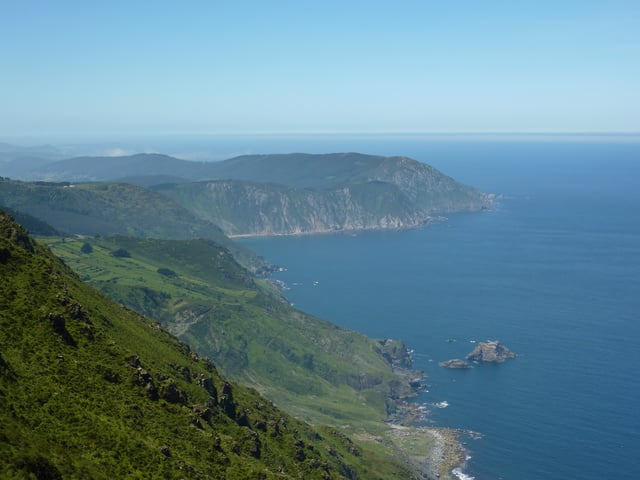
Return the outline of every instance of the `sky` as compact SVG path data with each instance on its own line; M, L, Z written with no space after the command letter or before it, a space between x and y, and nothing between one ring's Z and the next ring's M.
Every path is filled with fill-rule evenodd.
M245 133L544 132L639 132L640 125L640 1L597 0L479 1L475 0L313 1L139 1L0 0L0 138L14 136Z

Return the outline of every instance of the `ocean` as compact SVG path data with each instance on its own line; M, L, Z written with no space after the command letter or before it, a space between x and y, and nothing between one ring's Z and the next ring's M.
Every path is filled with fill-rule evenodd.
M327 137L256 139L247 153L356 151L375 154L402 154L430 164L458 180L488 192L504 195L492 212L450 215L448 220L421 229L312 236L246 239L242 241L270 261L287 269L276 276L288 284L287 297L298 308L374 338L401 338L413 352L414 368L426 371L426 388L415 400L429 409L425 424L479 432L481 439L462 436L471 457L464 468L464 478L527 480L640 479L640 377L637 370L640 351L640 138L632 136L481 137L427 136ZM501 365L477 365L471 370L450 370L437 366L440 361L466 356L478 341L498 339L519 356Z

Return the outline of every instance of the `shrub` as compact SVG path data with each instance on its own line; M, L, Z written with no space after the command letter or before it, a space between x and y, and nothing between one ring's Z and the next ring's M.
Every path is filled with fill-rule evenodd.
M173 270L166 268L158 268L156 272L160 274L169 277L176 277L177 275Z
M122 248L119 248L119 249L112 251L111 254L113 257L122 258L127 258L131 257L131 254L126 250Z

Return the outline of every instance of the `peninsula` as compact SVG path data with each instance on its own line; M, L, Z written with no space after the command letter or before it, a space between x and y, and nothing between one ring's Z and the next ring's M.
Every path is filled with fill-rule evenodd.
M493 196L462 184L425 163L403 156L386 157L356 153L314 154L294 153L243 156L217 162L193 162L158 154L140 154L117 157L83 157L50 162L22 173L15 178L25 181L48 182L41 187L53 188L52 182L64 182L57 195L45 195L52 201L45 207L52 212L44 213L42 204L33 207L28 203L21 203L19 207L32 215L56 220L54 227L67 231L63 222L78 221L87 211L106 212L105 208L95 208L87 198L74 199L82 193L86 198L88 188L102 193L115 190L136 195L129 201L121 196L117 200L136 205L146 204L142 197L161 194L162 200L153 200L152 204L172 202L174 211L185 210L185 216L196 217L193 225L216 225L228 236L291 235L421 227L450 213L489 210L493 204ZM145 188L147 193L127 187L116 186L125 183ZM58 199L66 204L61 212L55 211ZM83 192L61 188L72 185ZM112 223L105 218L105 230ZM96 188L95 182L107 182ZM10 201L5 206L16 208ZM93 187L84 186L93 181Z

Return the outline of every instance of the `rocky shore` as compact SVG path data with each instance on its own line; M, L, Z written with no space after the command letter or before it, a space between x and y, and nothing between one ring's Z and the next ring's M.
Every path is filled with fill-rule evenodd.
M387 349L393 345L393 361L388 359L394 367L394 372L403 379L404 388L393 391L387 399L388 421L391 428L390 433L390 440L409 464L413 466L425 480L457 480L456 476L452 473L454 469L463 467L467 454L459 440L460 431L446 428L428 427L415 427L416 422L423 421L428 413L425 406L406 400L417 395L422 381L425 377L424 372L411 370L411 362L409 353L402 342L395 344L390 339L381 342Z
M459 440L460 431L451 429L428 427L410 427L398 425L392 425L391 437L393 441L406 457L407 461L417 466L425 479L430 480L455 480L456 476L452 473L454 469L459 468L464 465L467 454Z

